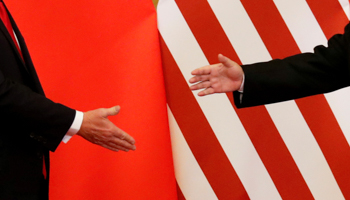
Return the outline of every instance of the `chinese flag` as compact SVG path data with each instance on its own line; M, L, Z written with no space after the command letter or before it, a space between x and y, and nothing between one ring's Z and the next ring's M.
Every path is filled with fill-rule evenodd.
M176 199L176 188L171 151L163 78L156 21L156 12L151 0L63 0L59 1L47 0L14 0L5 2L12 14L25 38L40 79L48 98L78 110L85 111L102 107L121 106L121 112L116 116L110 118L116 125L131 135L136 139L137 150L133 152L113 152L88 142L78 136L74 136L67 144L61 144L55 152L51 154L50 199L55 200L83 199L88 200L105 199L132 200L143 199Z

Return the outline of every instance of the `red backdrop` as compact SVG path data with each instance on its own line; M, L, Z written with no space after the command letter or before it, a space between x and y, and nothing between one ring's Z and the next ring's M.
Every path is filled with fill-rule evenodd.
M162 72L156 23L156 13L151 0L102 0L96 1L88 0L62 1L44 0L14 0L6 2L25 38L44 89L48 97L78 110L85 111L92 109L121 105L121 112L118 116L110 118L118 126L133 136L137 142L137 151L126 153L122 152L116 153L91 144L76 135L68 144L61 144L55 153L51 154L51 178L50 199L134 199L176 199L175 181L172 161Z

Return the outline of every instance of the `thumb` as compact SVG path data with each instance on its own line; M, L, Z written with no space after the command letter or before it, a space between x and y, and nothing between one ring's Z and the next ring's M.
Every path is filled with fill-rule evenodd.
M219 62L223 64L224 64L225 67L231 67L232 66L232 62L234 62L225 56L221 54L219 54L218 57Z
M120 111L120 106L118 105L119 106L114 106L105 110L108 111L106 113L106 117L111 116L117 115Z

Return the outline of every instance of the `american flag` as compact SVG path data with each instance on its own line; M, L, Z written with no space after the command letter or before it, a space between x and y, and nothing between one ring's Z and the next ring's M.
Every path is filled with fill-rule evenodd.
M337 33L342 33L345 26L349 21L349 0L176 0L160 0L158 6L158 24L161 40L162 56L173 153L179 199L196 200L254 199L259 200L290 199L305 200L310 199L327 200L350 199L350 88L345 88L331 93L252 108L236 109L232 101L232 94L217 94L206 97L200 97L190 91L188 81L191 76L190 72L194 69L205 65L217 63L217 55L221 53L241 64L247 64L285 57L303 52L312 52L316 45L327 45L327 39Z

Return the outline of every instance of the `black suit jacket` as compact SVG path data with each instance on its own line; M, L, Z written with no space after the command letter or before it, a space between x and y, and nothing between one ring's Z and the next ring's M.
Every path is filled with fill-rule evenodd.
M20 45L24 60L23 61L14 43L0 19L0 199L13 199L17 195L35 194L40 191L46 193L47 199L47 180L43 181L42 171L43 161L43 155L46 159L47 172L49 164L48 162L49 150L54 151L57 147L73 122L75 115L75 111L65 106L53 102L45 97L24 40L13 19L10 14L10 19Z
M278 59L266 62L242 66L245 74L245 78L244 91L242 101L240 101L238 92L234 92L235 101L236 107L246 107L266 104L290 100L312 95L330 92L350 85L350 23L345 28L344 34L337 34L328 40L328 47L320 46L315 47L314 52L300 54L283 59Z

